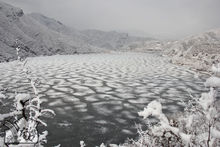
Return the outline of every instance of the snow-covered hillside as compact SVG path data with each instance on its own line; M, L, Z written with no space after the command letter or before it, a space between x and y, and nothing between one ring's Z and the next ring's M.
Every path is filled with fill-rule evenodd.
M37 14L32 14L28 15L24 14L23 10L12 6L2 2L0 2L0 61L5 61L10 60L15 58L15 42L17 38L21 47L23 48L25 54L28 56L51 55L54 54L71 54L77 52L94 52L101 51L101 49L89 45L82 40L77 33L72 30L56 20L50 19L41 15ZM71 32L70 36L67 32Z
M208 69L212 64L219 63L220 61L220 29L214 29L198 35L188 37L182 40L173 42L169 42L164 46L164 50L166 54L172 56L172 60L174 63L185 64L189 65L199 70L208 70Z
M5 61L9 61L15 59L16 53L15 49L16 43L16 38L23 50L23 56L36 56L45 55L64 54L84 53L99 52L105 52L111 50L119 50L123 47L128 46L128 44L139 41L140 42L149 40L149 38L133 37L129 36L125 33L120 33L112 31L111 32L107 32L95 30L90 30L80 31L66 26L59 21L56 20L37 13L28 14L24 14L23 10L19 8L14 7L10 5L0 1L0 62Z

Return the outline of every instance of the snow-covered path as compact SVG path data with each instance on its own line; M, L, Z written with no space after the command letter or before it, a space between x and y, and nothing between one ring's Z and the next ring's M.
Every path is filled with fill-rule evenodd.
M41 83L39 89L45 102L43 106L53 109L56 113L55 118L47 120L48 124L47 130L49 131L49 146L60 144L64 146L78 146L80 140L84 140L90 146L101 144L101 142L109 142L116 143L123 142L126 138L135 136L135 123L140 123L141 119L138 118L137 112L141 110L151 101L156 99L160 99L166 112L175 112L182 109L181 100L187 100L189 97L188 90L198 96L199 92L204 88L202 84L203 80L199 78L194 78L194 73L183 67L179 67L170 63L165 59L155 54L145 53L114 53L110 54L94 54L80 55L60 56L42 57L30 58L28 62L32 75L41 79ZM31 91L30 87L25 80L20 77L19 70L15 61L7 64L0 64L0 86L9 88L9 93Z

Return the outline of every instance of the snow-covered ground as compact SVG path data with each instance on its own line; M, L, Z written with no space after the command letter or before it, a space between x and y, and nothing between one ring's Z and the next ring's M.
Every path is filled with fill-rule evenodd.
M127 137L132 137L136 136L135 123L141 123L142 120L138 116L137 112L143 109L147 104L153 100L160 100L166 113L175 112L179 111L183 108L180 100L188 100L190 91L195 96L200 96L200 92L206 89L203 86L204 79L202 75L198 75L184 67L179 67L168 62L168 60L155 54L149 53L123 53L117 52L109 54L94 54L41 57L29 58L27 64L30 68L32 76L40 78L41 84L38 86L44 100L43 106L54 110L56 114L55 118L47 120L48 126L46 129L49 131L48 142L48 146L60 144L65 146L69 146L73 144L79 144L79 140L84 140L90 146L98 145L104 142L119 143L124 141ZM0 64L0 87L8 87L8 94L13 95L15 91L22 92L31 91L31 87L25 79L21 77L16 61L13 62Z

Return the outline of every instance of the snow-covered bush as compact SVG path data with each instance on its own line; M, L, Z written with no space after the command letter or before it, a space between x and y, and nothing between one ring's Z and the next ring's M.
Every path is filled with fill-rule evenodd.
M138 141L131 140L131 142L123 145L129 147L163 146L209 146L207 147L216 146L220 146L220 109L218 109L219 100L217 99L218 95L218 88L220 88L220 64L212 67L213 75L205 82L205 86L209 88L209 92L202 94L200 98L192 98L186 105L184 112L180 115L173 117L172 119L167 117L162 111L162 107L161 103L157 101L153 101L142 111L138 113L140 117L141 115L144 119L148 119L150 115L154 117L159 121L156 123L148 123L148 129L144 131L140 128L138 129L139 137Z
M38 93L36 86L39 82L39 81L40 80L31 78L29 69L26 67L27 59L23 59L19 56L19 52L21 48L18 45L16 49L17 53L17 56L18 68L21 67L21 71L25 77L29 82L33 90L34 91L31 92L35 94L23 93L17 93L15 96L14 103L14 107L13 111L10 112L5 114L0 114L0 123L3 124L3 120L4 121L10 117L13 117L14 122L6 122L5 125L10 129L5 132L4 141L0 136L0 145L1 147L5 146L4 143L6 144L10 144L10 146L19 146L18 144L24 144L30 146L42 146L42 144L46 142L46 137L48 133L47 131L41 132L43 134L41 134L37 130L38 123L39 124L43 124L41 125L47 126L47 124L41 120L41 116L44 116L55 115L55 114L52 110L48 109L42 109L41 104L42 102ZM0 92L0 99L6 99L7 97L2 93L4 92Z

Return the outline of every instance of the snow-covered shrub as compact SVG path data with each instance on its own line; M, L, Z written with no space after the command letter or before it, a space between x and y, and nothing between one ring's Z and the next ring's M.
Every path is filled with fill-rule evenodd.
M209 92L202 94L200 98L193 98L186 104L186 108L182 114L177 116L173 119L168 118L162 111L162 107L161 103L157 101L153 101L142 111L138 113L140 117L141 115L144 119L148 119L150 115L154 117L159 121L156 123L148 123L148 128L145 132L140 128L138 129L139 137L138 141L131 140L131 142L123 145L129 147L163 146L209 146L207 147L216 146L220 146L220 112L218 108L219 101L217 100L218 92L218 88L220 88L220 66L218 65L212 67L213 75L205 82L205 86L209 88Z
M44 116L55 115L54 111L49 109L42 109L41 104L42 102L38 93L36 86L39 82L39 81L40 80L31 78L29 69L26 67L27 59L22 59L19 55L20 48L18 45L16 49L17 53L17 61L19 66L17 67L21 67L22 72L26 79L28 79L33 90L32 95L28 93L17 93L15 96L14 103L14 107L13 111L5 114L0 114L0 123L1 123L6 119L10 117L14 117L14 122L7 122L6 126L10 129L6 130L4 143L3 142L3 140L0 136L0 145L1 147L5 146L3 143L10 144L10 146L18 146L19 143L28 145L29 146L42 146L43 143L47 142L46 137L48 133L47 131L43 131L41 135L37 130L38 123L39 124L43 124L41 125L47 126L47 124L41 120L41 116ZM1 103L1 99L6 99L7 97L2 93L4 92L0 92L0 101ZM9 124L11 123L16 123L14 124ZM16 143L16 145L12 144Z

